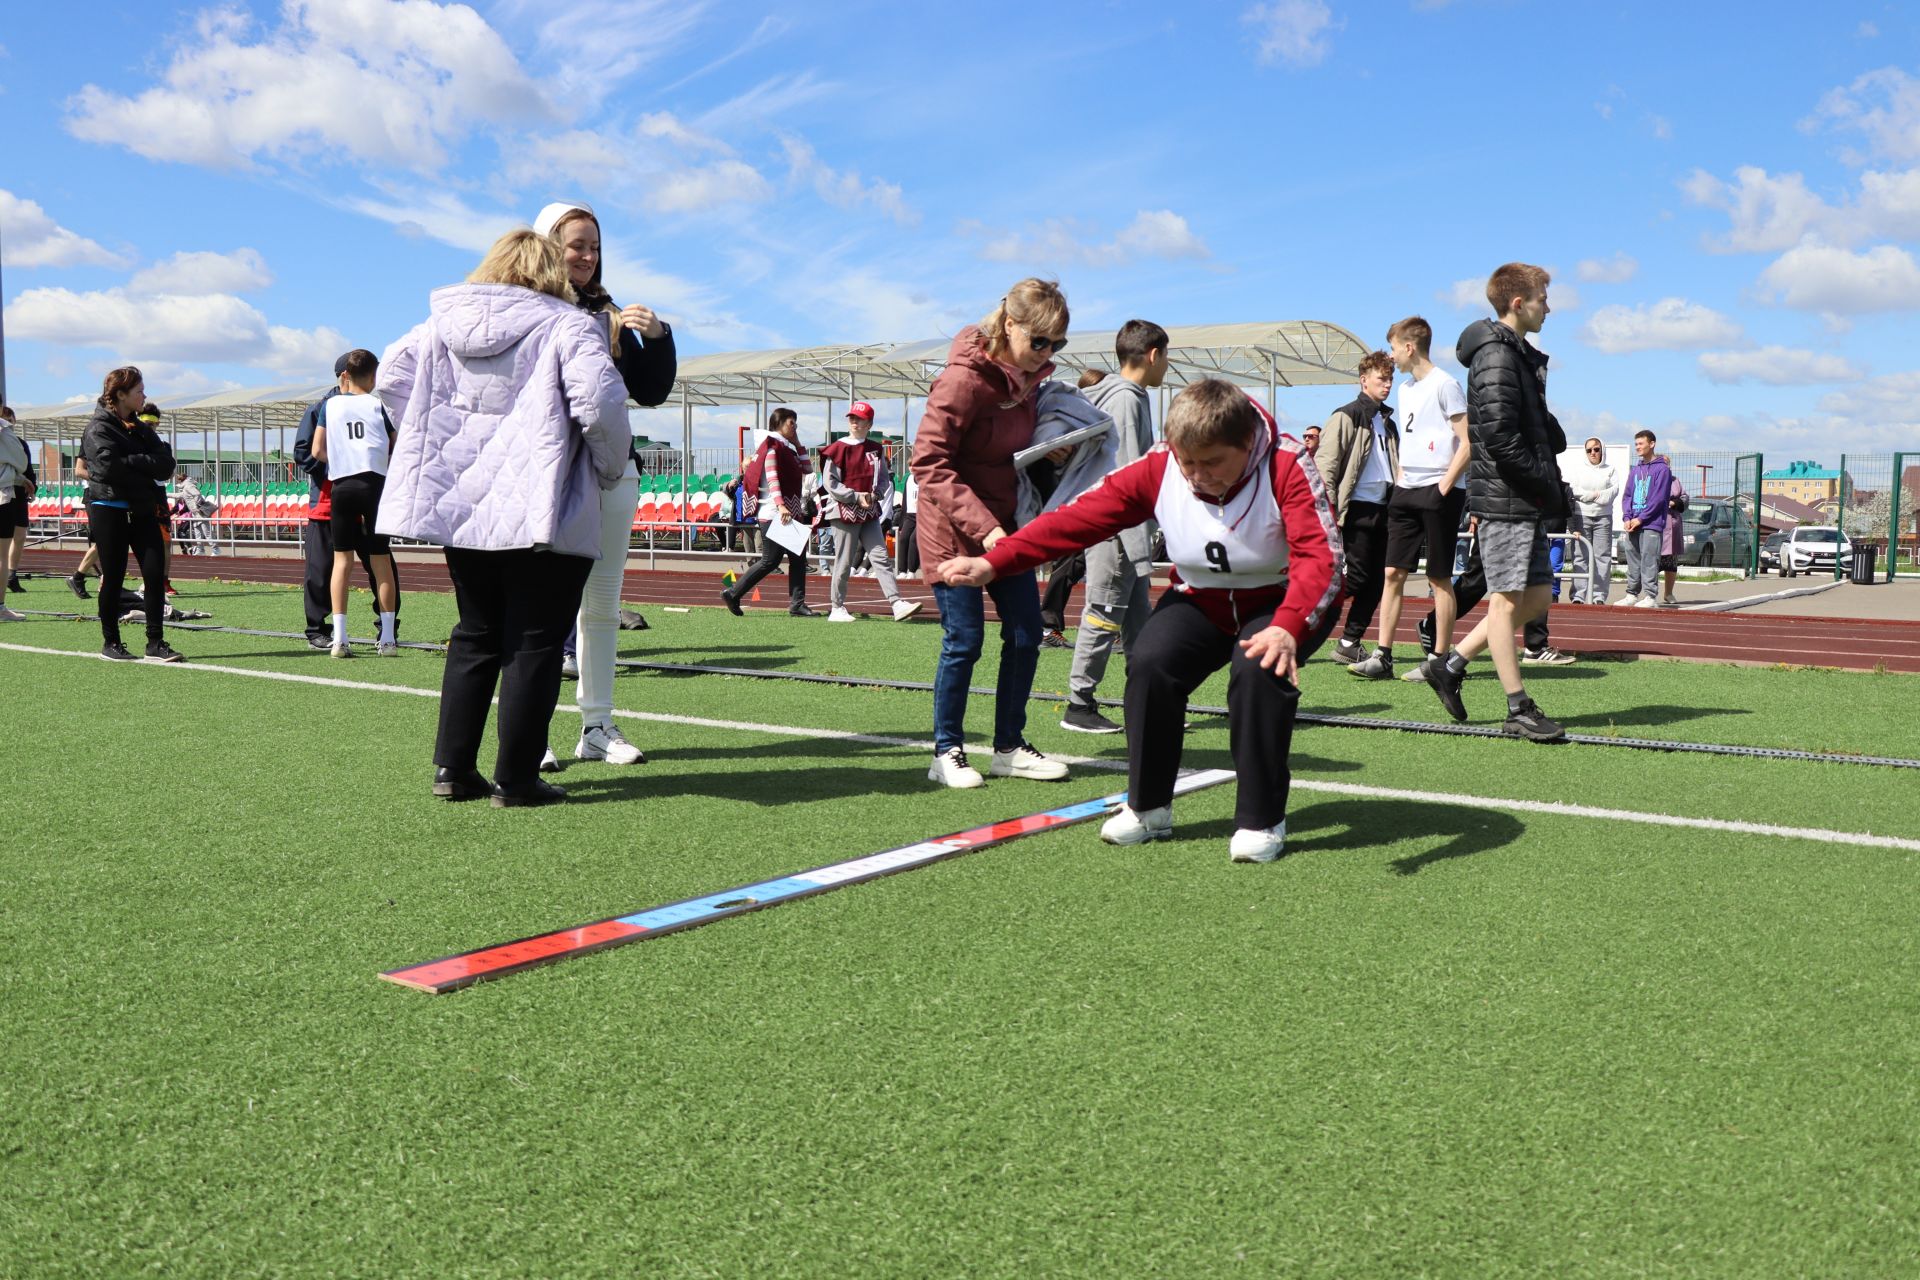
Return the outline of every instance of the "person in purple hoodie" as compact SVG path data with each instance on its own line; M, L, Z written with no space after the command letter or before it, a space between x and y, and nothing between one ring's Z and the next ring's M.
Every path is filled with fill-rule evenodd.
M1626 596L1620 603L1628 607L1656 607L1658 566L1673 488L1673 474L1665 459L1655 454L1656 437L1651 430L1641 429L1633 439L1638 460L1630 469L1622 499L1623 530L1627 576Z

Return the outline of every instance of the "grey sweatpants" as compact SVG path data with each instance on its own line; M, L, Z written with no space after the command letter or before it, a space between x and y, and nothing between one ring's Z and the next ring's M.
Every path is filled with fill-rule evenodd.
M1086 549L1086 603L1077 632L1069 676L1069 706L1092 708L1097 689L1104 677L1117 638L1130 653L1151 610L1151 583L1137 575L1115 537Z
M1571 599L1577 603L1605 603L1610 592L1612 560L1612 514L1610 510L1597 516L1585 516L1576 509L1573 516L1573 529L1588 538L1592 548L1592 568L1591 591L1587 578L1574 579L1571 585ZM1586 552L1576 547L1574 569L1587 569Z
M883 593L890 603L899 600L898 589L881 524L877 519L858 523L835 520L830 521L834 547L830 593L831 605L836 608L844 607L848 580L855 564L864 552L872 565Z
M1628 597L1657 595L1659 590L1659 571L1658 564L1664 530L1642 527L1625 533L1626 573L1626 589Z

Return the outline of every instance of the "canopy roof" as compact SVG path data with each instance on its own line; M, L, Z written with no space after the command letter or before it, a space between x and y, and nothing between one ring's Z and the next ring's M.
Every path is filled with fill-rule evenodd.
M685 406L809 402L924 396L946 360L952 339L941 338L898 344L839 345L709 354L680 361L674 401ZM1169 383L1177 386L1216 376L1244 385L1276 387L1340 384L1353 381L1367 346L1350 332L1325 321L1291 321L1170 327ZM186 402L162 403L167 428L189 431L293 428L306 408L330 388L321 386L280 386L227 391ZM19 410L19 431L27 439L78 438L92 410L91 403ZM1064 371L1117 368L1110 332L1073 332L1055 360Z

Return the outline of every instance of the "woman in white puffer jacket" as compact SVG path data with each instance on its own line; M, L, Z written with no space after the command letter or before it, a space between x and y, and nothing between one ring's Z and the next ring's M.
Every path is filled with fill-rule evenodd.
M430 318L386 350L375 387L398 431L377 523L379 532L440 544L455 591L459 620L448 643L435 757L434 794L452 800L491 794L495 807L546 804L566 795L537 775L560 685L561 644L572 625L589 571L600 554L601 490L618 482L629 446L625 393L600 325L575 306L560 251L549 238L524 229L501 237L466 283L433 291ZM477 771L477 754L497 679L499 686L498 750L492 787Z

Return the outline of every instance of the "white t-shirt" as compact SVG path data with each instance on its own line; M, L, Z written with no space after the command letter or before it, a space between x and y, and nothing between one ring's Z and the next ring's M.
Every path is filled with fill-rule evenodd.
M1380 504L1386 503L1391 495L1394 479L1388 458L1386 424L1383 415L1375 412L1370 424L1373 439L1361 472L1351 496L1351 500Z
M1457 447L1457 440L1450 418L1467 412L1466 398L1458 381L1436 365L1422 379L1401 384L1399 401L1401 425L1400 462L1403 484L1410 488L1436 484L1442 479Z
M374 394L340 394L325 401L325 417L328 476L335 481L366 473L386 475L389 462L388 420L380 401Z

